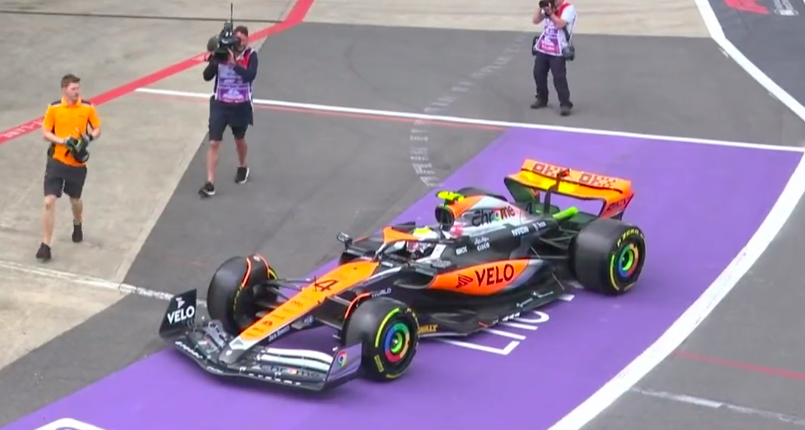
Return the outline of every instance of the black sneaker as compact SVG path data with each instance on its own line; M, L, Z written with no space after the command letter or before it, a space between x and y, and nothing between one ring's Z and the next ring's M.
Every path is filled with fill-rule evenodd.
M533 104L530 105L531 109L538 109L547 107L548 102L546 101L548 100L541 100L537 99Z
M215 189L214 185L210 182L208 182L199 190L199 194L203 197L207 197L215 195Z
M72 240L75 243L79 243L83 241L83 233L82 224L74 221L73 227Z
M250 171L248 167L238 167L237 172L235 178L235 183L240 184L247 182L249 175Z
M560 115L563 116L568 116L571 114L572 106L573 105L566 105L560 107Z
M42 262L46 262L50 260L51 258L51 247L44 243L41 243L36 255L37 260L38 260Z

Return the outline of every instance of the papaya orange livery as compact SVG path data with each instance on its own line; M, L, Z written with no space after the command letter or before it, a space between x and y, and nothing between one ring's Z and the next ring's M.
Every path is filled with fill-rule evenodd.
M477 265L450 272L443 273L436 278L431 285L431 289L451 291L474 296L486 296L493 295L513 285L519 276L527 268L529 260L508 260Z
M241 333L241 338L246 341L257 341L264 338L274 331L294 321L319 306L327 297L336 295L351 288L372 275L378 266L378 262L358 261L339 266L308 285L302 288L300 292L284 303L280 305L250 326Z
M506 177L504 181L509 186L512 182L523 186L528 189L545 191L558 184L555 193L575 198L587 200L599 200L603 203L598 217L608 218L623 212L631 201L634 194L631 186L631 182L627 180L569 168L527 158L522 165L520 171Z
M281 278L261 255L235 256L223 262L214 273L205 296L210 318L196 323L197 295L195 288L172 298L159 328L160 335L210 374L249 378L264 383L316 391L331 389L357 377L389 382L401 378L415 358L421 340L446 337L465 338L502 324L537 328L528 314L573 294L578 284L588 293L612 296L627 294L637 285L648 252L642 230L624 218L634 195L630 181L527 159L517 171L503 178L508 195L467 185L456 190L441 190L434 193L439 200L429 223L399 222L358 238L341 231L335 237L342 246L335 267L316 279ZM336 342L304 349L283 347L279 339L310 329L331 329ZM599 216L574 206L561 207L551 197L556 194L603 202ZM499 352L509 354L511 344ZM472 346L472 339L460 343Z
M454 201L448 204L447 207L452 213L456 217L460 216L469 210L479 202L484 196L470 196L472 197L467 197L460 200Z
M402 231L396 230L390 227L385 227L382 231L383 243L389 243L401 241L416 241L419 239L417 237L411 234Z

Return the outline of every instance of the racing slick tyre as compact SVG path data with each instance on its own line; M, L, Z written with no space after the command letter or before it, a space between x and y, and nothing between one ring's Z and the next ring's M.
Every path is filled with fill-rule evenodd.
M208 287L207 298L208 310L211 318L221 322L225 331L231 335L236 336L258 319L257 313L261 310L256 302L261 301L275 302L277 298L276 294L263 288L263 284L267 281L277 279L277 275L264 258L256 254L248 257L233 257L224 262L215 272Z
M585 288L601 294L616 295L626 293L635 285L642 271L646 255L646 246L643 232L639 228L614 219L605 219L601 218L593 221L582 228L571 247L570 252L571 268L578 282Z
M474 187L466 187L459 189L456 193L469 197L470 196L487 196L499 199L503 201L508 201L505 196L486 190L480 188Z
M378 297L365 300L351 313L345 324L343 340L344 345L353 345L359 342L363 344L362 355L362 369L367 379L384 382L397 379L407 370L416 354L419 342L419 324L415 313L402 302L386 297Z

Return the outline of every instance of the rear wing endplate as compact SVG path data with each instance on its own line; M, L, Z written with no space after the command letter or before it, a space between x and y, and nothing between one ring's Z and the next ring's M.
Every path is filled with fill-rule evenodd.
M584 200L598 200L603 202L599 217L612 217L624 211L631 201L634 194L631 187L631 182L624 179L606 176L581 170L569 168L527 158L522 165L520 171L505 177L504 182L515 200L529 200L535 198L541 191L554 193ZM531 196L524 196L522 187L531 190Z

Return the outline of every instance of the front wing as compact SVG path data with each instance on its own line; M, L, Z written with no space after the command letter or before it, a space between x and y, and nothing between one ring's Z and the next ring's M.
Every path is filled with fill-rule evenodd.
M202 318L200 322L196 323L195 314L196 292L194 290L172 298L159 332L161 337L167 341L209 373L219 376L244 378L287 387L315 391L323 391L338 386L360 375L362 346L359 344L337 349L333 355L313 350L274 348L266 346L254 346L231 365L218 358L230 351L228 345L235 338L226 333L219 321ZM179 323L174 323L175 317L183 308L185 319Z

